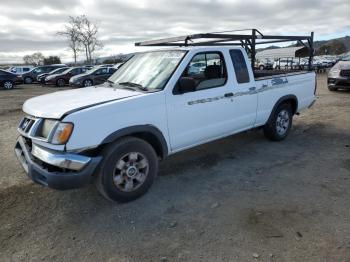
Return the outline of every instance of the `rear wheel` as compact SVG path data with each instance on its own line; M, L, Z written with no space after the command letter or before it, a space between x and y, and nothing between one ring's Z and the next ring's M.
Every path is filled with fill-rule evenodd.
M56 82L56 86L60 87L64 87L65 86L65 82L64 79L58 79Z
M32 84L33 83L33 79L30 77L25 77L24 79L24 83L27 84Z
M93 85L93 84L92 80L88 79L84 81L83 84L84 87L88 87Z
M5 81L3 84L4 89L8 90L13 89L14 86L12 81Z
M143 195L149 188L152 184L155 177L158 171L158 159L155 151L151 145L141 139L133 137L126 137L105 148L103 154L104 157L99 169L98 175L96 179L96 186L100 193L105 197L113 201L126 202L133 200Z
M293 115L291 106L288 102L283 104L279 105L273 114L263 128L265 136L269 139L273 141L279 141L285 139L288 135L291 129L292 125L292 121Z

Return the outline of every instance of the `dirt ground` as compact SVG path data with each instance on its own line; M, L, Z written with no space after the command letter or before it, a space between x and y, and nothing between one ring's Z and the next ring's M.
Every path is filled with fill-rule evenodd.
M282 142L271 142L265 139L261 131L251 131L204 145L170 157L161 163L160 174L150 191L143 197L131 203L119 204L108 202L97 193L93 186L73 191L56 191L33 184L26 176L14 157L13 148L17 134L16 127L22 114L20 109L24 100L30 97L57 90L53 88L33 86L21 86L11 91L0 90L0 261L174 261L339 261L350 262L350 91L329 92L327 88L325 75L318 77L318 101L312 108L295 117L292 131L288 139Z

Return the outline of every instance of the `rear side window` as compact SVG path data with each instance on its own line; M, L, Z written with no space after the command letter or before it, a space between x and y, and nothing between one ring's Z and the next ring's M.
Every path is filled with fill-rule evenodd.
M235 72L237 81L239 83L246 83L250 82L248 70L246 62L242 53L240 50L230 50L230 54Z

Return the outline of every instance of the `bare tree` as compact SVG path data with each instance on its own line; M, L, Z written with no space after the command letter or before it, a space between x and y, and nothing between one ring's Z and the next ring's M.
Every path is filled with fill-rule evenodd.
M41 64L43 64L44 58L45 58L43 54L39 52L37 52L30 55L27 55L23 57L23 60L25 64L29 64L37 66Z
M65 36L67 39L69 48L72 50L75 64L77 61L77 55L81 50L80 31L79 33L80 27L80 19L77 18L79 17L75 17L69 16L69 20L67 25L65 25L65 29L62 31L57 32L58 35Z
M97 36L98 32L98 27L97 23L94 23L89 20L86 15L83 15L76 17L79 30L78 29L79 35L79 39L80 43L84 46L85 51L86 59L89 64L92 60L92 56L95 51L103 47L103 46L102 42L98 40Z
M58 32L59 35L63 35L67 37L70 49L73 51L74 56L74 60L76 63L77 54L84 49L87 63L92 63L92 57L94 52L103 46L101 42L97 37L98 31L98 27L97 23L94 23L89 20L86 15L81 15L74 17L70 16L68 23L65 27L65 30Z

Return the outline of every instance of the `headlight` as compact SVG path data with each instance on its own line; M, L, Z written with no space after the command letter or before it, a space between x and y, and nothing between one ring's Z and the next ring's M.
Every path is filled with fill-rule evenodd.
M331 69L329 72L329 76L338 76L339 75L341 70L339 69Z
M73 124L71 123L59 123L55 131L51 141L52 144L65 144L68 140L73 130Z

